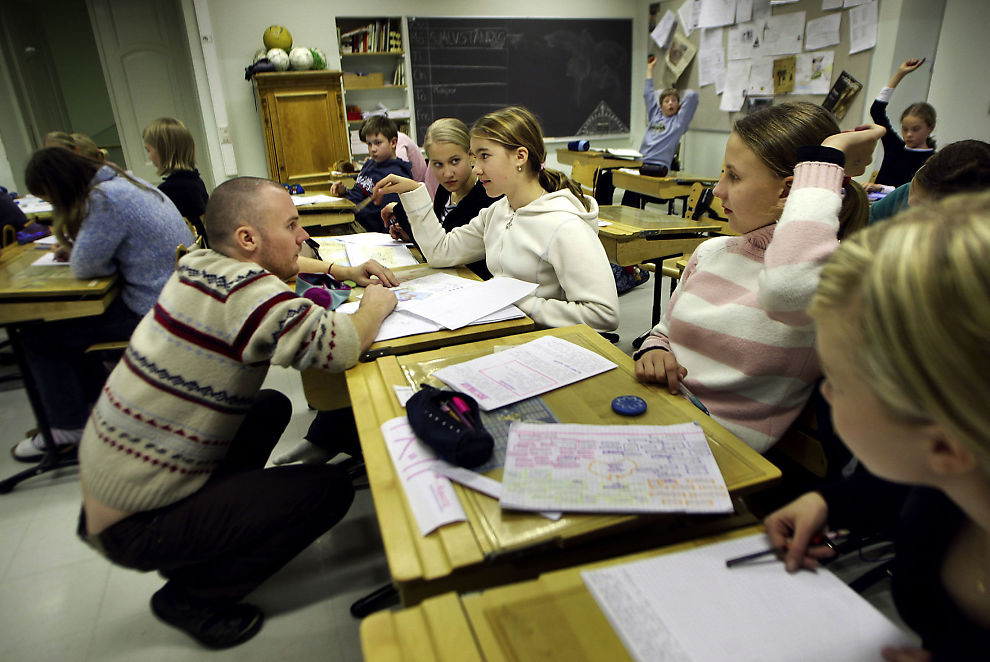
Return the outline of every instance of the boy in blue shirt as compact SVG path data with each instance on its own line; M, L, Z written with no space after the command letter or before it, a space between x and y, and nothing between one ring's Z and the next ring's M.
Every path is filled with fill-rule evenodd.
M331 195L343 197L357 203L371 196L375 184L386 175L393 173L410 179L412 175L410 163L396 157L396 147L398 139L398 131L394 122L389 118L380 116L371 116L363 122L359 131L360 139L368 145L370 157L364 164L356 179L355 187L349 189L341 182L335 182L331 188ZM380 213L383 206L392 202L398 202L398 196L395 194L385 195L381 201L373 201L355 212L355 218L368 232L386 232Z

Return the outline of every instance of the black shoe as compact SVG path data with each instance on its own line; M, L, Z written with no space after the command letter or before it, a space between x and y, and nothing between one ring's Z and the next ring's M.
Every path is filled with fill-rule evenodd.
M260 631L264 618L263 612L256 606L243 603L225 603L217 604L200 601L166 585L151 597L151 609L159 619L185 632L205 646L215 649L223 649L238 645L248 640Z

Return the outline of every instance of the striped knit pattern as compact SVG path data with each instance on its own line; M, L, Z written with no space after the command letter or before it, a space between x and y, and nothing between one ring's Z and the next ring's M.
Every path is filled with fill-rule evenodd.
M156 306L140 321L123 358L109 378L85 428L80 453L81 476L88 492L100 502L129 512L163 507L199 490L225 456L228 445L262 385L270 364L341 371L357 363L360 342L349 316L331 312L295 294L280 279L253 263L233 260L211 250L197 250L184 257L162 291Z
M777 224L760 228L740 237L720 237L707 240L695 251L661 320L639 351L660 346L670 350L688 371L684 384L705 403L713 418L761 453L767 450L780 438L804 407L820 374L814 346L814 328L805 310L817 286L821 267L837 247L838 216L841 205L842 168L833 164L808 162L798 165L783 214Z

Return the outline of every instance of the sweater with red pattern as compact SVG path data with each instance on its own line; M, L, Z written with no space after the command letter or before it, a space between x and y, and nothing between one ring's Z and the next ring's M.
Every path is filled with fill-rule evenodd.
M164 507L193 493L204 484L226 454L230 442L263 383L270 364L343 371L357 362L361 344L349 315L335 313L295 294L284 282L255 263L235 260L208 249L193 251L181 259L152 310L139 322L124 356L109 377L87 423L79 451L81 479L88 493L106 505L132 512Z
M662 319L636 354L637 359L648 349L667 348L688 371L684 383L706 406L713 418L759 452L765 452L783 435L806 403L821 372L814 347L815 329L805 311L816 289L821 268L837 247L843 168L832 163L799 162L780 221L740 236L711 238L695 250Z

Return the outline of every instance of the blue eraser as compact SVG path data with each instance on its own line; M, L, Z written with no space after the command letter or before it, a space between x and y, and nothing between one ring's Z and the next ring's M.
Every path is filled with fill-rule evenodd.
M633 395L617 396L611 403L612 409L619 414L627 416L634 416L639 415L645 412L647 408L647 404L644 399Z

